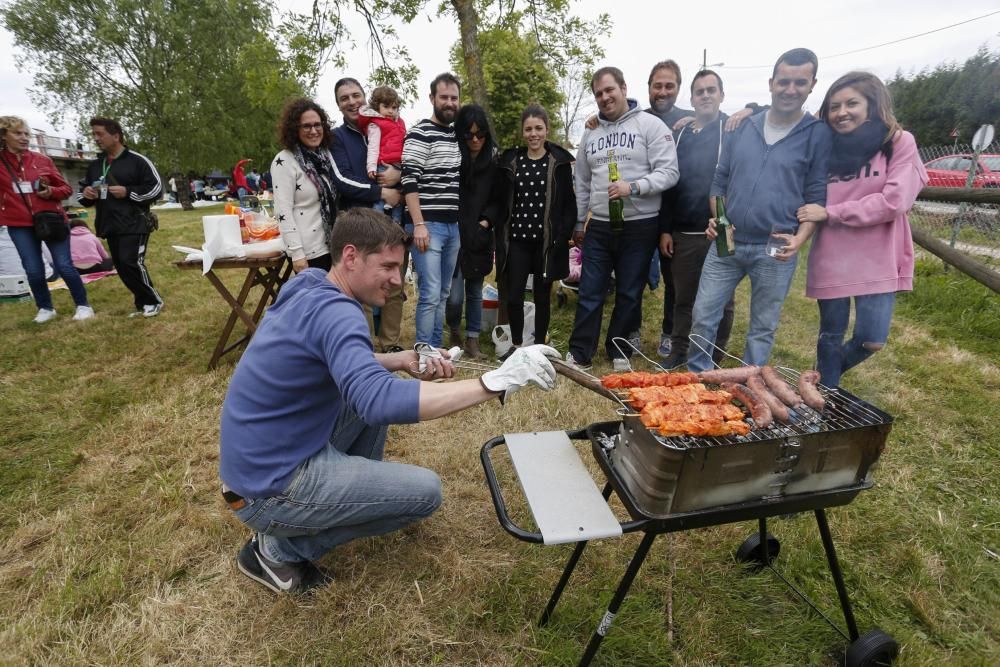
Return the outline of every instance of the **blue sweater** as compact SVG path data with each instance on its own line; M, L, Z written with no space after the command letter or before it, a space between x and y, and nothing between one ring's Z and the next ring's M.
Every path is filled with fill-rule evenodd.
M337 418L345 402L369 425L418 422L419 382L402 380L376 362L362 305L341 292L320 269L307 269L283 286L275 303L269 308L233 374L223 407L221 422L220 477L227 486L244 497L259 498L283 493L297 467L325 447L336 425Z
M770 146L765 143L763 129L766 115L766 111L755 115L738 130L733 140L725 143L709 196L722 195L726 197L726 215L733 225L736 242L766 244L772 224L783 221L797 228L796 210L806 203L825 205L828 156L832 146L832 135L828 125L806 114L784 138Z

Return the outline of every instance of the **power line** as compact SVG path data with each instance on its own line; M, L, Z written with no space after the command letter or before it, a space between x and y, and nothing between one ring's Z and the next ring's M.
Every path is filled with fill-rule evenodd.
M875 49L895 44L914 39L963 25L999 14L1000 14L1000 9L986 14L953 24L879 44L838 53L829 55L819 56L819 58L824 59L834 58L866 51ZM738 66L727 66L726 69L771 69L773 65L770 64L766 65Z

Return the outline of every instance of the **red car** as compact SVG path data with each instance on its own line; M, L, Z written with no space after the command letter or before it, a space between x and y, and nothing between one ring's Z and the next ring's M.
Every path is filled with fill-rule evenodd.
M925 167L929 176L929 186L942 187L965 187L968 175L974 156L967 154L963 155L949 155L926 162ZM989 187L994 188L1000 187L1000 154L981 154L972 187L977 188Z

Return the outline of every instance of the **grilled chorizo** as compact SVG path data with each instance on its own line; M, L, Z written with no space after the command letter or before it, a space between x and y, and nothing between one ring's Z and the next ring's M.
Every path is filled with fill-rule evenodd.
M799 378L798 387L800 393L806 405L818 411L822 412L825 407L825 400L817 387L820 377L820 372L813 370L802 372Z
M764 381L773 394L787 406L793 408L799 405L803 402L802 398L781 376L772 366L765 366L761 368L761 376Z
M751 377L747 381L747 387L761 400L769 407L774 418L783 423L788 423L790 419L787 406L773 393L770 390L761 377L756 375Z
M714 384L721 384L725 382L740 383L745 383L748 378L760 372L760 368L756 366L742 366L742 367L722 369L716 369L705 371L698 373L699 379L703 382Z
M729 392L749 409L755 423L757 427L762 429L770 426L773 422L773 416L771 411L767 404L745 385L736 383L725 382L721 385L723 390Z

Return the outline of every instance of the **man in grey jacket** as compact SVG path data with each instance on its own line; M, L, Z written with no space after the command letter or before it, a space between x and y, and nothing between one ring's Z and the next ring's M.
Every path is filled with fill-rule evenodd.
M583 263L576 315L566 360L577 367L588 367L595 352L602 322L604 303L613 270L616 278L616 298L604 346L617 371L627 369L631 349L620 350L611 341L617 337L626 337L630 330L637 327L642 297L651 256L660 239L658 215L662 192L678 181L678 171L675 144L670 130L656 118L641 111L636 101L627 97L627 89L622 72L615 67L604 67L594 73L591 83L599 113L599 127L584 132L577 155L575 182L578 216L574 242L583 249ZM612 231L609 213L609 202L621 199L624 210L624 228L619 231ZM616 162L620 179L614 182L609 181L609 165ZM585 224L589 212L590 224Z

